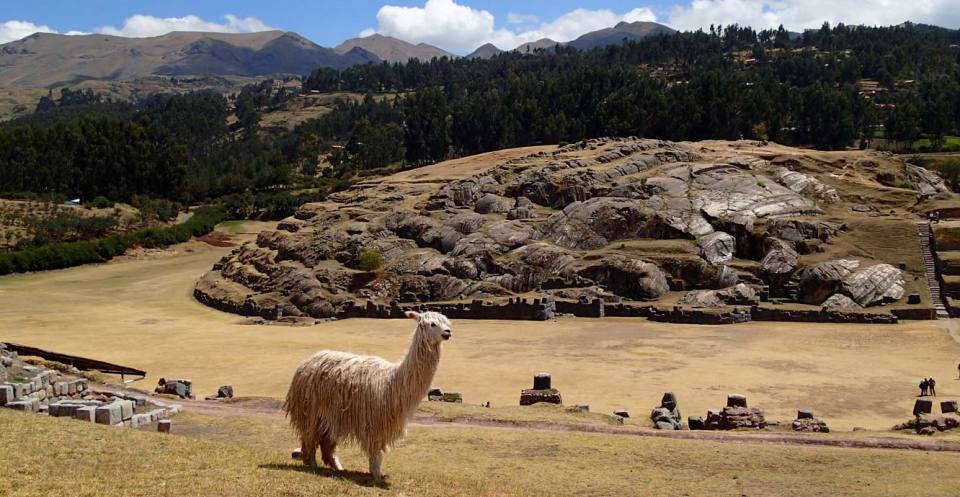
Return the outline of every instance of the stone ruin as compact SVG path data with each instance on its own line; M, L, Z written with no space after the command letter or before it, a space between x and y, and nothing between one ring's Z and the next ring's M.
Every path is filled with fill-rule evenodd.
M155 393L164 394L175 395L182 399L194 399L195 397L192 390L192 379L173 379L167 380L164 378L160 378L158 385L155 389ZM230 387L231 398L232 396L232 387Z
M829 429L826 423L819 419L815 418L813 411L808 409L798 410L797 417L792 423L792 428L794 431L805 432L814 432L829 433Z
M431 388L428 392L427 397L428 401L436 402L463 403L463 397L461 393L457 392L444 392L439 388Z
M181 405L168 406L149 403L146 396L92 388L87 379L73 377L55 370L45 369L20 361L16 352L8 351L0 343L0 406L16 410L113 426L135 428L165 419L181 411Z
M535 375L532 389L525 389L521 391L520 402L520 406L525 406L540 403L562 404L562 398L560 392L551 386L551 374L542 372Z
M594 300L612 306L661 300L670 292L683 292L682 305L696 310L789 302L812 306L800 313L765 307L717 316L710 312L651 312L639 310L634 314L671 321L733 323L754 319L829 321L885 318L894 323L899 315L867 312L862 308L900 302L910 281L892 261L852 259L834 240L845 235L848 226L827 216L844 201L818 161L802 153L777 156L756 142L739 142L726 150L722 145L680 143L629 137L599 138L522 155L515 151L501 151L508 159L467 176L443 172L443 164L361 182L318 203L304 204L295 214L223 258L195 284L194 295L201 303L229 312L294 323L355 317L393 317L400 305L444 306L464 319L551 319L553 315L548 299L556 299L558 309L577 304L578 315L602 317L591 305ZM381 271L361 271L358 260L367 249L381 253L384 263ZM903 168L900 159L870 157L888 168ZM904 181L919 190L918 182L936 180L913 174ZM649 250L653 243L668 243L672 250ZM540 300L534 304L509 305L530 298Z
M676 396L673 392L668 392L663 395L660 406L654 409L651 413L651 419L658 430L682 430L684 427Z
M954 400L940 401L941 415L933 415L933 401L929 399L917 399L913 410L914 418L895 426L893 430L912 430L921 435L933 435L939 432L960 428L960 412L958 412L958 402Z
M706 420L699 416L688 418L688 424L691 430L729 430L750 428L755 429L764 429L767 425L762 408L748 408L746 396L736 394L729 394L727 400L727 406L720 410L710 409L707 414Z
M219 387L217 393L206 397L205 400L219 400L232 399L234 395L234 391L232 385L225 385Z

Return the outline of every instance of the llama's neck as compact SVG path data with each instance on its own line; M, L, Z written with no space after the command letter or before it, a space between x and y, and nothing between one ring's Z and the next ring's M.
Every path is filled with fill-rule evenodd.
M397 366L391 384L397 394L396 398L400 401L402 410L410 413L416 407L426 394L431 386L438 364L440 356L440 344L430 344L418 331L415 334L406 356Z

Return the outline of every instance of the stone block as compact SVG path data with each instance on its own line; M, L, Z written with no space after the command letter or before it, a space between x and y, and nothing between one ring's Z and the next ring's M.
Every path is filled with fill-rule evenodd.
M922 414L930 414L932 411L932 406L933 404L931 400L923 399L917 399L912 413L916 416Z
M66 386L67 392L66 390L66 395L74 395L79 392L77 392L77 386L76 382L72 381L68 382L67 382Z
M700 416L689 416L688 419L688 426L690 430L701 430L705 429L705 424L704 419Z
M172 425L172 422L169 420L160 420L158 423L158 432L163 433L170 433Z
M562 398L559 391L555 389L541 390L531 389L521 390L520 405L522 406L531 405L539 402L558 404L562 404Z
M7 404L16 400L15 391L14 387L8 384L0 385L0 406L3 406Z
M59 381L54 383L54 394L57 396L63 396L68 395L68 382L64 381Z
M147 425L151 422L149 414L135 414L130 418L131 427L136 428Z
M147 397L140 395L128 395L126 398L134 403L136 407L141 407L147 404Z
M814 418L814 414L812 410L808 409L800 409L802 410L798 410L797 417L797 419L812 419Z
M662 397L661 403L661 407L671 410L676 409L678 405L678 401L675 394L672 392L666 392Z
M120 400L119 403L121 407L121 418L125 421L131 419L134 413L134 402L129 400Z
M220 398L233 398L234 392L232 385L223 385L218 388L217 396Z
M619 416L623 418L630 418L629 412L625 409L619 409L613 411L613 415Z
M20 400L12 402L6 404L6 407L16 410L26 412L38 412L39 410L40 404L39 400L34 397L30 397Z
M98 406L84 406L78 408L74 413L74 419L80 420L88 422L95 422L96 418L96 410Z
M534 378L533 390L547 390L551 389L551 375L546 372L540 372L535 375Z
M115 425L122 422L122 408L120 402L112 402L112 403L97 407L95 419L97 424L111 425Z
M954 413L958 413L958 402L955 400L951 400L949 401L943 401L940 403L941 409L942 414Z
M727 407L740 407L747 408L747 401L745 396L738 394L729 394L727 400Z
M442 402L457 403L462 403L463 399L462 394L458 392L446 392L438 399Z

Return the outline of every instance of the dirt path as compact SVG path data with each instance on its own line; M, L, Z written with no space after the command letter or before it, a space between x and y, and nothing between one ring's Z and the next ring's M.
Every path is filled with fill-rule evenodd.
M466 427L496 430L551 432L591 433L609 435L668 438L679 440L698 440L718 442L818 446L860 449L912 450L960 453L960 442L931 439L912 439L876 436L853 438L831 434L811 434L776 432L665 431L637 426L614 426L534 421L504 421L467 417L461 417L451 421L426 413L417 413L412 422L412 426L436 429ZM230 403L203 401L183 401L186 412L207 416L240 417L250 417L264 419L283 419L278 400L271 399L255 399L253 406Z

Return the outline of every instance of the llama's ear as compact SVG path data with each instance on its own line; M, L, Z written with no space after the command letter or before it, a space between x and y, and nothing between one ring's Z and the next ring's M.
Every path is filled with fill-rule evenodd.
M406 314L407 318L417 320L419 320L420 316L420 314L414 311L407 311Z

